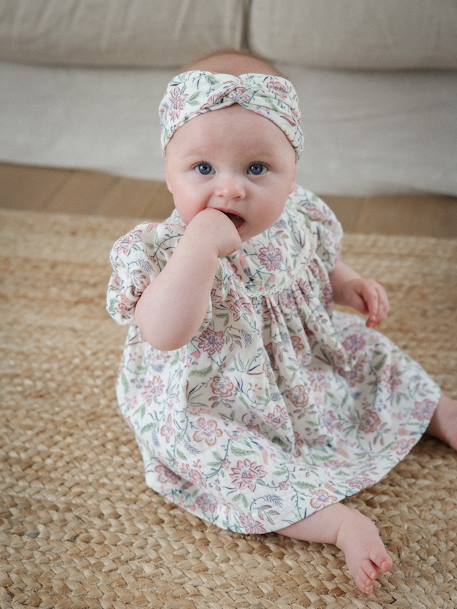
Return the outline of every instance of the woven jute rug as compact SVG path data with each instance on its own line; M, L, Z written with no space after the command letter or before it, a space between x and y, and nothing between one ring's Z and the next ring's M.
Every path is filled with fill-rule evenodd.
M381 608L457 608L457 456L450 448L431 438L423 438L406 459L380 483L345 502L375 520L395 563L394 571L382 579L382 587L371 600L357 591L349 575L341 552L334 546L296 541L275 534L244 536L217 529L165 501L145 486L140 455L134 439L116 406L114 388L125 331L110 319L104 309L105 291L110 272L108 256L113 241L142 219L107 219L102 217L1 211L1 441L0 608L39 607L45 609L135 609L144 607L172 609ZM428 238L346 235L345 259L359 271L374 276L386 284L391 300L391 315L383 330L429 370L449 394L457 395L457 327L457 242Z

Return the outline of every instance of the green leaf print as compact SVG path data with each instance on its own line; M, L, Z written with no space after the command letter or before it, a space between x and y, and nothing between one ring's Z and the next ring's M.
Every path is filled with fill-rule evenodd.
M212 366L211 365L206 368L202 370L192 370L189 375L189 377L194 376L208 376L208 375L211 370Z
M187 104L188 103L192 105L195 105L199 103L198 98L200 94L199 91L197 91L191 95L187 100Z
M245 496L240 493L233 497L233 500L243 504L246 508L250 507Z
M246 456L250 455L255 454L256 451L237 448L233 447L231 452L232 452L233 455L238 456Z
M176 455L181 459L186 462L188 461L187 455L186 455L183 453L178 449L176 449Z
M149 431L150 431L155 428L155 425L151 423L150 423L141 428L140 434L141 433L145 433Z
M309 490L315 489L315 485L313 484L307 483L303 481L295 481L294 483L294 487L297 487L304 490L306 489Z

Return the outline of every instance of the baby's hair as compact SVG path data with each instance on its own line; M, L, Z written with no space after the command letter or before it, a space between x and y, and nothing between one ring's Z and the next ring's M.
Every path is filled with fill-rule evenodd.
M229 50L221 50L199 59L184 67L182 71L199 70L203 70L211 72L224 73L231 74L235 76L249 72L267 74L283 77L285 76L272 65L266 61L249 53L238 51L227 49Z

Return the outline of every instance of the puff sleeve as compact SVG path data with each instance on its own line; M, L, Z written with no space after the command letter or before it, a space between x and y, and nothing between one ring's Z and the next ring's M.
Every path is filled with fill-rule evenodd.
M153 256L149 255L145 241L145 236L153 231L156 225L149 223L144 223L137 226L131 231L117 240L113 245L110 255L110 260L112 267L112 274L108 284L106 302L106 310L117 323L124 325L133 323L135 307L141 295L153 278L159 274L160 270L157 262Z
M322 261L328 273L332 272L335 266L341 252L343 232L342 226L334 213L326 203L315 194L310 191L304 191L305 195L302 204L309 219L316 229L318 238L317 247L317 255Z

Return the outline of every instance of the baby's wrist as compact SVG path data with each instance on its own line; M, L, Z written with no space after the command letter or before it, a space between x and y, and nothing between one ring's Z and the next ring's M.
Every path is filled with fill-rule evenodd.
M218 250L216 244L213 239L204 238L205 236L201 231L197 230L189 224L180 242L181 249L185 249L189 251L190 255L200 258L204 258L210 260L214 260L217 264L218 256Z

